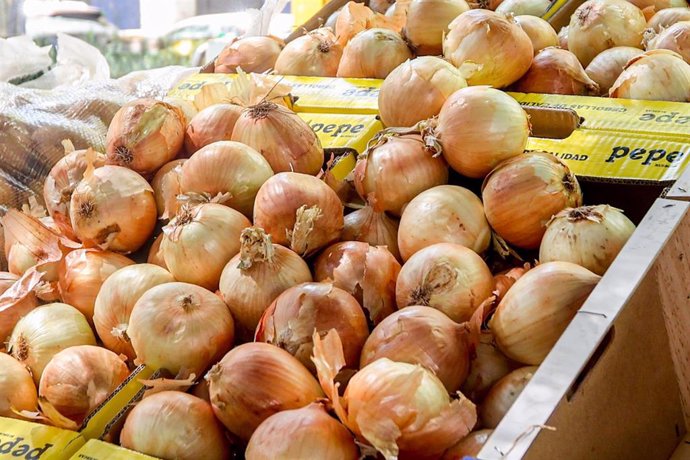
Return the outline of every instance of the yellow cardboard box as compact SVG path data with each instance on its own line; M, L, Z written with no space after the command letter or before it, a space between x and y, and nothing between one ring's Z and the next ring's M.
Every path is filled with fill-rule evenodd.
M15 460L19 459L28 460L62 460L70 457L85 443L85 439L80 433L21 420L0 417L0 460Z
M69 460L156 460L156 457L146 455L112 444L98 440L92 439L79 449Z

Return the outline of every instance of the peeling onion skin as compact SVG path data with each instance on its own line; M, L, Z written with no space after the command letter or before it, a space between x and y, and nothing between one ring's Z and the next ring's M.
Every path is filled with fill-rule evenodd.
M681 55L686 63L690 63L690 18L686 21L677 22L669 26L648 40L646 50L661 49L665 49L673 51Z
M483 426L489 429L495 429L526 386L538 368L537 366L530 366L516 369L497 382L491 389L481 405L479 407L479 414Z
M385 246L398 261L402 260L397 244L399 225L399 221L389 216L384 212L378 212L374 210L372 206L367 205L344 216L344 226L341 238L344 241L356 241L365 242L375 246Z
M156 202L159 219L168 219L175 215L179 209L179 203L176 197L182 193L180 184L181 174L181 167L187 159L178 159L167 163L160 168L151 181L151 186L154 192L154 197Z
M250 73L263 73L273 68L278 57L284 45L282 40L269 36L253 36L234 40L222 50L214 62L214 73L235 73L239 67L245 72Z
M21 417L11 409L19 410L36 411L38 407L37 390L31 375L27 368L14 358L8 354L4 353L0 353L0 417L17 418Z

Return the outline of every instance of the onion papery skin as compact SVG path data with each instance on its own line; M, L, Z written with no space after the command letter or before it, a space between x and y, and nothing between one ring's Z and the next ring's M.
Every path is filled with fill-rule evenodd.
M589 77L599 85L599 96L608 96L610 89L623 71L627 63L633 58L642 54L643 50L637 48L625 46L620 46L607 49L598 54L590 63L585 70Z
M516 91L528 93L562 94L567 95L583 95L598 94L599 90L598 86L587 74L575 55L569 51L554 47L549 47L536 54L529 70L522 78L515 83L514 87Z
M491 389L481 405L479 407L479 413L483 426L490 429L495 429L511 407L537 370L537 366L528 366L519 368L511 372L496 383Z
M337 72L337 77L348 78L371 78L384 79L400 64L414 57L407 44L398 33L388 29L378 28L370 28L359 33L346 44Z
M564 49L568 50L568 36L569 26L565 26L563 27L562 27L558 34L559 44L557 45Z
M418 122L432 117L438 114L448 97L457 90L466 87L467 83L462 74L456 67L440 58L431 56L424 56L404 62L394 69L386 78L381 87L378 98L378 105L381 119L384 125L391 127L410 127ZM416 94L415 98L409 98L410 94Z
M370 324L376 325L396 310L395 285L401 267L393 255L385 247L376 247L364 242L347 241L335 244L326 249L316 260L314 264L315 277L317 281L331 281L335 287L343 289L353 296L364 309Z
M685 21L690 21L690 7L684 6L686 7L679 7L667 8L659 11L650 18L647 24L647 27L653 29L656 33L660 32L662 28L667 28L676 22Z
M690 64L686 63L679 54L669 50L650 50L631 60L610 89L609 96L615 98L664 101L690 102Z
M20 319L39 305L39 300L35 291L41 282L42 274L36 271L31 271L24 275L10 286L4 293L0 295L0 329L0 353L5 347L5 343Z
M441 55L443 50L443 36L448 33L448 25L460 14L471 9L465 0L412 0L409 4L407 11L407 19L403 34L410 43L418 56L429 55Z
M19 278L19 276L15 274L8 272L0 272L0 296L9 290Z
M104 346L115 353L126 355L132 362L136 356L126 332L132 310L137 300L147 291L154 286L175 281L172 275L166 270L158 266L150 264L136 264L119 269L105 280L95 300L93 319L95 329Z
M62 416L67 418L80 425L88 415L102 403L129 375L129 370L123 359L111 351L92 345L82 345L70 347L55 354L46 366L42 374L38 390L41 403L48 402Z
M398 236L399 222L389 216L384 212L378 212L374 210L372 206L368 205L360 209L347 214L344 218L344 226L341 238L344 241L359 241L368 243L374 246L385 246L391 254L395 256L398 261L402 260L399 251L397 241Z
M482 331L479 342L476 346L474 356L471 361L469 373L460 390L474 402L481 402L494 384L506 375L511 372L513 364L498 348L494 342L493 336L490 331Z
M343 50L332 31L327 28L320 28L299 37L287 44L278 57L275 66L275 70L278 75L289 75L331 77L336 76Z
M526 113L516 100L499 90L483 86L475 86L462 89L454 93L446 102L440 112L435 130L435 135L443 148L443 156L452 168L461 174L473 178L482 178L501 162L523 153L530 131L529 121Z
M455 445L446 451L441 460L463 460L466 456L476 457L494 430L488 429L475 430L469 434Z
M36 411L38 407L37 390L31 375L24 365L8 354L4 353L0 353L0 417L17 418L21 417L12 410L23 411Z
M552 46L559 46L559 39L557 33L549 23L540 17L529 15L519 15L514 18L517 23L525 32L531 40L535 54L536 54L543 49Z
M462 245L480 254L488 249L491 239L491 230L484 214L483 206L480 199L468 189L462 187L450 185L441 185L422 192L406 206L402 216L398 233L398 244L403 260L408 260L413 254L422 249L436 243L453 243Z
M283 349L267 343L247 343L236 347L208 372L206 378L210 383L211 403L216 417L224 424L226 428L243 440L248 441L262 422L272 415L284 410L302 408L324 396L319 384L309 371L295 358Z
M567 207L579 207L582 203L582 193L578 182L567 166L550 153L534 152L520 155L502 163L485 178L482 190L482 197L487 220L497 234L508 243L524 249L537 249L551 217ZM530 204L528 212L525 212L525 202Z
M655 37L649 40L647 46L647 50L660 49L665 49L673 51L681 55L686 63L690 63L690 18L686 21L676 22L658 33Z
M508 290L489 323L499 349L511 359L529 365L537 365L542 362L598 282L601 277L580 266L567 262L548 262L537 266L526 273Z
M427 306L438 309L458 323L469 320L481 303L490 296L494 286L493 278L489 269L479 255L470 249L451 243L437 243L418 251L403 265L396 284L396 296L398 308L414 305Z
M230 141L232 137L232 133L236 122L239 118L243 110L242 106L226 103L214 104L202 110L193 117L187 126L185 136L185 146L186 150L189 155L210 144L220 141Z
M187 159L174 160L162 166L151 181L151 186L153 190L159 218L164 219L169 219L178 212L180 205L177 198L182 192L180 183L181 179L182 166Z
M275 37L267 36L256 36L252 37L247 37L235 40L224 48L214 62L214 73L236 73L238 68L248 73L263 73L273 68L283 46L283 42Z
M504 0L494 11L507 16L511 14L515 16L524 15L530 15L536 17L540 17L544 15L552 3L548 0Z
M163 268L167 271L167 265L166 265L162 254L160 251L160 246L164 237L164 233L160 233L154 240L149 251L147 259L147 263L156 265Z
M182 378L186 378L193 374L198 377L232 347L234 336L234 323L231 315L223 301L213 293L201 287L186 283L175 282L161 284L146 291L134 305L126 332L129 337L139 362L155 368L163 368Z
M164 391L145 398L135 406L125 420L120 437L121 445L126 448L161 458L173 458L181 460L195 460L203 458L210 460L221 460L229 457L229 449L222 428L214 416L210 405L205 401L192 395L177 391Z
M474 9L461 14L449 24L449 33L444 37L443 48L443 56L458 68L467 63L479 65L467 79L469 86L489 85L495 88L503 88L517 81L529 68L534 52L530 38L513 20L488 10Z
M251 218L255 198L260 186L274 174L267 160L258 152L252 148L239 142L221 141L209 145L199 150L182 166L181 189L183 193L207 194L212 197L222 194L230 194L227 198L223 200L224 204L243 213L247 217Z
M606 49L618 46L628 46L642 48L643 33L646 26L646 20L641 10L631 3L625 0L588 0L577 8L571 18L568 28L568 50L575 54L582 65L586 67L594 57Z

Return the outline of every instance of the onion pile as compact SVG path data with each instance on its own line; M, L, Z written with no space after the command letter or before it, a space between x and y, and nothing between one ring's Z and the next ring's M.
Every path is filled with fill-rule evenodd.
M268 36L259 36L255 37L247 37L240 39L236 39L231 43L225 47L214 61L214 73L235 73L238 68L245 72L263 73L273 68L283 47L282 41L274 37Z

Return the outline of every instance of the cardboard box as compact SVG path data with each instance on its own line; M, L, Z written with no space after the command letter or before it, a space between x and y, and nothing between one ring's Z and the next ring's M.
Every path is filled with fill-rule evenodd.
M112 444L97 440L89 440L86 444L79 449L69 460L156 460L156 457L146 455Z
M85 442L84 437L79 433L21 420L0 417L0 460L15 460L19 459L30 460L61 460L71 457Z

